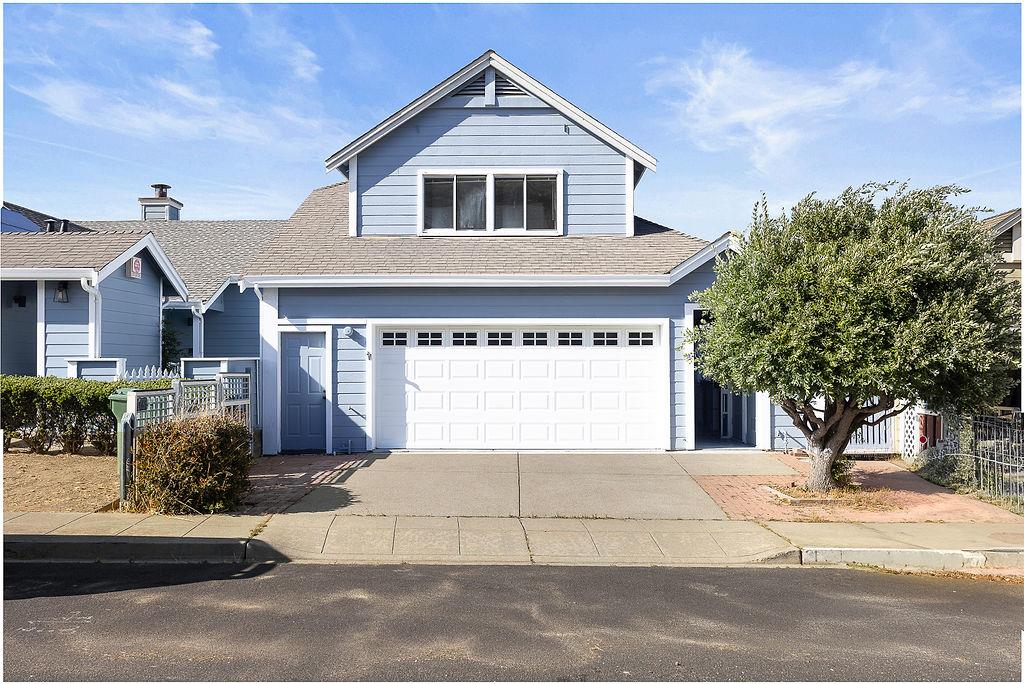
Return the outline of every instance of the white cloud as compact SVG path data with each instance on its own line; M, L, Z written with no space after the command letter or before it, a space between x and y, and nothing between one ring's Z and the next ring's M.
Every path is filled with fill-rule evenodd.
M250 5L240 5L239 9L247 19L253 42L266 57L276 57L288 67L294 77L301 81L309 83L315 82L322 70L316 53L285 28L283 20L275 13L268 14L269 9L262 7L256 12Z
M216 41L214 32L200 21L191 18L183 20L158 5L138 6L127 5L115 12L110 5L97 10L67 9L68 15L63 23L74 21L87 28L101 30L113 35L118 42L132 42L144 44L151 48L169 50L178 58L212 60L220 46Z
M817 136L835 132L851 120L890 121L895 117L911 113L946 122L999 118L1020 112L1021 85L982 78L978 74L952 81L951 70L935 69L936 61L916 50L913 59L896 59L894 67L850 60L830 69L806 69L782 66L758 59L742 46L704 44L690 60L657 60L655 72L646 82L648 92L661 98L670 109L669 125L684 132L700 150L716 152L731 149L744 150L756 170L765 173ZM946 49L947 41L935 38L921 50L939 53Z
M855 99L879 85L887 76L885 71L873 65L850 62L830 71L815 73L780 67L755 60L746 49L731 45L721 46L705 45L694 59L664 63L658 73L647 81L647 91L667 99L674 112L673 124L687 132L697 147L708 152L732 148L747 149L756 168L765 172L776 159L797 147L817 130L821 121L835 116Z
M69 78L41 78L34 85L12 84L13 89L41 103L50 113L67 121L146 139L158 138L181 141L202 140L222 140L303 154L324 155L349 136L336 121L301 115L287 107L271 104L253 105L235 98L201 92L189 84L162 78L150 80L151 90L137 87L126 90L102 87Z

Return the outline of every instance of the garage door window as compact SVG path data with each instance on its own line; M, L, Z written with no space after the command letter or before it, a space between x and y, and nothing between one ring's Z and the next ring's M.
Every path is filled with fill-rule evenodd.
M522 342L523 346L547 346L548 342L548 336L547 332L541 331L527 331L522 333Z
M456 331L452 333L452 346L477 346L477 332Z
M574 331L563 331L558 333L558 346L583 346L583 333Z
M650 331L630 331L628 334L628 342L629 346L653 346L654 342L654 333Z
M407 346L407 333L403 331L387 331L382 333L382 346Z
M593 333L593 344L596 346L618 346L618 332L613 332L597 331Z
M441 332L420 331L417 335L417 342L418 346L442 346L443 342L443 333Z
M493 332L488 332L487 341L488 346L513 346L513 333L510 331L491 331Z

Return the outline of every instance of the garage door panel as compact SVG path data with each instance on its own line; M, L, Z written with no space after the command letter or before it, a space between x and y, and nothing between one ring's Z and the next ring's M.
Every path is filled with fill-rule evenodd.
M533 448L537 449L656 448L664 445L667 406L668 396L663 389L668 378L661 354L669 352L657 345L627 346L627 329L618 330L619 346L595 344L591 329L583 330L583 345L557 345L558 329L548 328L548 346L524 345L522 331L513 331L513 345L489 346L487 330L476 329L480 346L452 345L452 339L466 339L450 330L429 327L412 331L409 340L419 340L418 332L440 331L441 345L397 347L379 346L375 356L375 427L378 446L394 448Z

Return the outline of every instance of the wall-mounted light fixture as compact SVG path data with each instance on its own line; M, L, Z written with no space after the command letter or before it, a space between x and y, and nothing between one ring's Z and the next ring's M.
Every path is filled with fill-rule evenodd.
M353 329L349 326L345 326L341 331L342 337L347 338L351 338L353 334Z
M21 294L17 294L13 296L13 306L19 308L25 308L27 303L27 299L26 295Z
M61 281L57 283L54 294L54 302L61 303L69 303L69 296L68 281Z

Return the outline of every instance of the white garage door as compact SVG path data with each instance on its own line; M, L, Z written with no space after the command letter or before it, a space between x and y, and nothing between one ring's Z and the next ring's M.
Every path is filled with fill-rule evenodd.
M524 449L581 449L664 448L667 431L668 378L658 329L651 327L476 329L472 328L431 328L381 329L377 332L375 364L375 429L378 448Z

